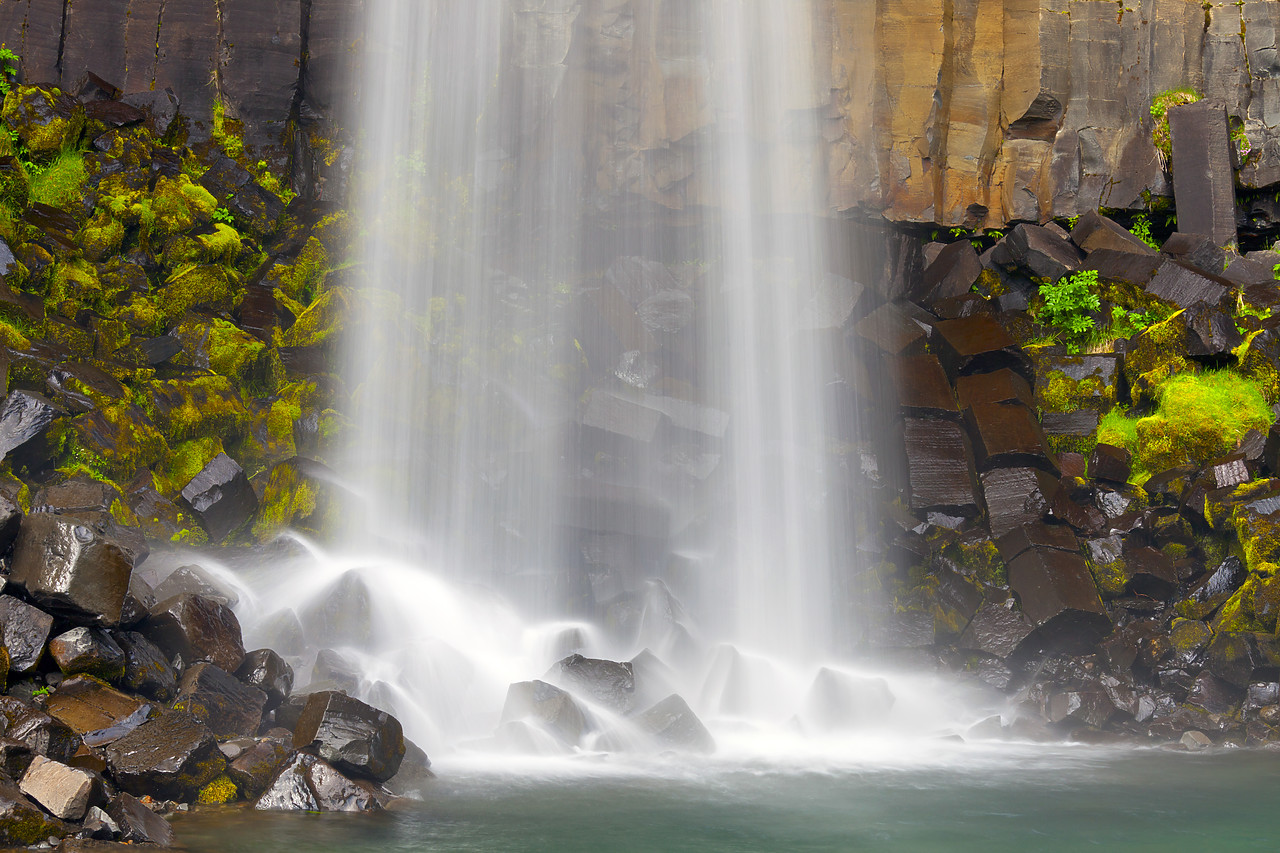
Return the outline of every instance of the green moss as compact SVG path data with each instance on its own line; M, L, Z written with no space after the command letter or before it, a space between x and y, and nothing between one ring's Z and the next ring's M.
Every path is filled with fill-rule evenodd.
M77 151L62 151L47 168L36 170L30 179L30 201L69 209L80 200L87 175L83 155Z
M171 276L156 295L156 304L163 316L171 321L178 319L187 311L199 307L228 312L234 306L242 281L239 275L220 266L184 266Z
M217 208L217 202L209 192L194 182L185 173L174 177L163 176L157 180L154 191L149 198L140 198L129 208L152 238L158 236L170 236L185 232L196 226L210 223L214 212Z
M125 235L125 226L105 211L98 211L81 232L80 242L86 256L93 260L101 260L119 251Z
M30 201L30 181L25 169L15 160L9 161L9 167L0 171L0 203L9 213L20 214L28 208ZM0 138L4 138L4 134L0 132Z
M235 389L226 377L214 375L188 380L176 380L150 383L148 390L154 420L172 444L195 438L217 437L226 439L240 436L248 424L249 414Z
M86 260L81 258L59 262L54 266L45 303L55 308L66 300L70 302L69 310L62 313L69 318L74 317L83 306L102 311L108 309L96 268Z
M975 542L958 541L949 547L952 557L972 576L986 584L994 586L1001 586L1007 583L1007 570L994 543L989 539L982 539Z
M102 475L117 481L126 481L139 471L155 464L168 452L168 446L161 434L140 408L128 401L111 401L72 421L72 438L75 442L69 446L73 460L81 462Z
M215 98L212 108L213 129L211 134L214 141L229 156L233 159L239 159L244 155L243 124L227 115L226 104L219 98Z
M307 241L297 258L292 264L278 266L268 273L267 280L275 283L277 287L291 298L303 304L309 304L322 285L325 275L329 268L329 259L328 254L320 240L312 236Z
M1247 632L1263 631L1264 627L1254 613L1254 597L1259 585L1259 578L1252 574L1244 583L1222 606L1209 624L1215 632Z
M237 799L239 793L235 784L226 774L219 776L202 788L197 799L198 803L204 805L219 805L228 803Z
M1129 579L1124 558L1118 558L1112 562L1104 565L1097 564L1092 560L1088 560L1088 567L1100 594L1103 599L1113 599L1123 595L1127 587Z
M1061 371L1051 370L1046 375L1046 380L1037 389L1037 402L1042 411L1055 412L1067 412L1085 409L1104 411L1115 405L1115 397L1114 390L1106 385L1098 375L1086 376L1077 381Z
M251 396L262 397L272 395L283 378L284 371L277 352L262 341L238 329L234 324L221 320L216 320L208 326L207 348L209 368L220 375L230 377Z
M217 437L205 437L182 442L173 446L156 470L157 489L163 493L173 495L181 491L194 477L220 453L224 452L222 441Z
M285 345L306 347L331 345L336 345L336 340L343 329L351 308L349 294L345 288L332 288L324 292L298 317L293 325L283 334L282 341Z
M1166 320L1151 325L1138 337L1124 361L1124 371L1134 396L1152 397L1160 386L1172 376L1195 369L1183 354L1185 330L1179 318L1180 312L1176 312Z
M1205 622L1180 618L1175 618L1171 624L1170 639L1172 647L1180 654L1187 654L1206 647L1212 638L1212 631Z
M8 322L0 320L0 345L11 350L25 350L30 348L32 342L24 334Z
M271 538L296 521L304 522L310 521L317 508L317 495L311 483L299 474L295 466L286 463L277 466L273 469L266 485L252 529L254 536L263 541Z
M1204 95L1191 87L1179 87L1156 94L1149 109L1153 120L1152 141L1166 164L1172 159L1171 138L1167 113L1169 109L1176 106L1194 103L1202 99Z
M24 85L15 87L6 95L0 113L0 117L8 127L14 129L34 162L42 164L51 163L63 150L75 147L83 130L85 122L83 109L68 99L58 97L59 90Z
M1268 352L1268 347L1274 351L1275 344L1274 335L1261 331L1254 331L1247 335L1244 341L1234 351L1237 361L1237 371L1257 383L1268 403L1273 405L1280 401L1280 372L1273 357L1273 352Z

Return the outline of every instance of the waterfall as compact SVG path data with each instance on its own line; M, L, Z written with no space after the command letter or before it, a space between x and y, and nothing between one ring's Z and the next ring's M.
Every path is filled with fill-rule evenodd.
M846 328L862 287L830 270L843 247L831 241L822 135L831 91L815 64L823 4L816 0L710 0L624 4L570 0L368 0L364 25L358 182L364 254L348 275L361 284L351 310L353 351L345 374L358 438L344 472L365 506L335 550L306 546L294 569L274 567L255 580L245 619L252 640L290 648L305 686L345 686L397 714L427 750L545 749L553 734L502 717L508 684L556 679L557 661L571 653L632 663L636 706L618 711L579 691L588 722L573 749L626 750L645 740L630 715L674 691L708 724L722 748L758 752L761 728L788 738L895 724L913 730L942 726L932 712L890 710L896 699L928 691L859 674L841 660L857 633L850 590L858 571L856 463L861 443Z

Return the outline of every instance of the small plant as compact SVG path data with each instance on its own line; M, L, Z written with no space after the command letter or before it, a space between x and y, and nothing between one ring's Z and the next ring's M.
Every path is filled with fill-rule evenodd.
M1076 352L1095 326L1093 317L1089 313L1100 308L1100 298L1094 290L1098 287L1098 271L1086 270L1059 278L1057 282L1042 284L1038 290L1045 303L1038 309L1036 320L1059 329L1059 336L1071 352Z
M51 689L47 686L42 686L32 691L32 697L43 697L47 696L51 693Z
M1114 338L1129 338L1141 332L1158 319L1150 312L1132 311L1116 304L1112 308L1112 319L1109 334Z
M1190 87L1180 87L1157 94L1153 99L1150 109L1150 113L1154 121L1152 132L1152 139L1166 166L1171 158L1171 140L1167 112L1171 107L1199 102L1203 97L1201 93Z
M212 219L217 222L228 224L234 224L234 218L226 207L219 206L212 214Z
M16 79L20 58L16 53L0 43L0 97L7 95Z
M1160 245L1153 237L1151 231L1151 224L1147 216L1143 214L1139 214L1133 220L1129 229L1132 234L1150 247L1155 249L1159 249Z

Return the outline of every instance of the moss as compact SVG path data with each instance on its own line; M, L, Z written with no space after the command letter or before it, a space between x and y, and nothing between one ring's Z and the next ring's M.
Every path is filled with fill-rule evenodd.
M314 486L307 478L300 476L296 466L285 463L273 468L264 490L258 513L252 528L254 536L263 541L271 538L296 521L307 527L317 509L317 496Z
M1254 609L1254 597L1259 585L1259 577L1251 575L1233 595L1225 602L1209 624L1215 632L1252 632L1265 630L1263 626L1256 616Z
M1275 361L1276 338L1274 332L1267 330L1259 330L1250 333L1234 351L1238 363L1236 368L1238 372L1256 382L1261 390L1268 404L1274 405L1280 401L1280 374Z
M30 178L30 201L62 208L71 208L80 201L87 176L83 155L77 151L62 151L48 167L36 171Z
M204 805L219 805L228 803L237 799L239 793L235 784L226 774L222 774L201 789L197 799L198 803Z
M1225 371L1201 374L1185 374L1173 377L1159 389L1159 408L1155 414L1138 420L1135 425L1136 447L1130 446L1140 468L1151 473L1186 464L1200 465L1231 450L1239 439L1251 428L1266 432L1274 418L1257 383Z
M282 341L285 345L306 347L321 346L335 346L338 337L343 329L351 307L348 292L343 288L333 288L326 291L318 298L297 318L295 322L282 336Z
M59 153L76 145L83 130L85 122L84 110L56 89L46 89L25 85L15 87L9 91L0 110L0 117L8 127L15 130L33 161L44 164L53 162Z
M219 97L213 101L212 112L213 126L211 136L216 144L231 158L238 160L244 156L243 123L227 115L226 105Z
M237 392L226 377L214 375L188 380L176 380L150 383L148 390L154 420L172 444L189 439L210 437L233 438L241 435L249 422L249 414Z
M156 305L165 318L171 321L178 319L187 311L197 307L229 312L234 305L243 282L238 274L219 266L185 266L170 276L156 296Z
M165 494L176 495L207 465L220 453L224 452L222 441L217 437L205 437L182 442L173 446L156 470L157 484L158 490Z
M1042 381L1038 382L1036 391L1037 403L1043 412L1066 412L1088 409L1104 412L1115 406L1115 389L1105 384L1098 373L1075 380L1061 370L1049 370Z
M1007 581L1007 570L994 543L989 539L983 539L973 542L959 541L950 546L951 556L972 576L986 584L994 586L1003 586Z
M30 201L30 181L26 171L16 159L8 161L8 166L0 170L0 203L6 210L15 214L20 214L28 208ZM5 138L2 132L0 138Z
M71 303L67 311L63 312L63 316L74 317L83 306L105 312L110 308L105 302L104 295L96 268L83 258L58 262L54 267L50 280L49 290L46 296L46 304L56 308L60 303L67 302Z
M119 251L125 235L125 226L105 211L98 211L82 231L80 235L80 242L86 257L92 260L101 260Z
M157 180L154 191L149 198L141 198L129 209L145 227L150 236L171 236L185 232L198 225L210 224L218 203L211 194L183 173L175 177L163 176Z
M1205 622L1181 618L1175 618L1172 623L1170 633L1170 642L1174 650L1180 654L1184 655L1206 647L1212 638L1212 631Z
M1089 559L1088 566L1097 588L1103 599L1112 599L1117 598L1124 594L1128 584L1129 578L1124 558L1118 558L1110 563L1101 565Z
M1187 546L1181 543L1169 542L1161 545L1159 550L1164 554L1175 561L1183 559L1188 556L1188 550Z
M138 472L159 462L168 450L168 446L161 434L141 409L129 401L112 401L72 421L74 443L69 446L74 459L113 480L127 480Z
M1172 159L1171 138L1167 113L1169 109L1176 106L1194 103L1202 99L1204 95L1190 87L1179 87L1156 94L1149 109L1153 120L1152 141L1166 164Z
M1183 355L1185 330L1179 318L1180 312L1176 312L1166 320L1153 324L1139 335L1125 358L1124 371L1134 397L1153 397L1157 389L1172 376L1194 369L1192 363Z
M8 322L0 320L0 345L11 350L25 350L30 348L32 342L24 334Z
M267 280L274 283L283 293L305 305L310 303L322 285L325 275L329 268L329 255L320 241L312 235L307 241L297 258L292 264L278 266L268 273Z

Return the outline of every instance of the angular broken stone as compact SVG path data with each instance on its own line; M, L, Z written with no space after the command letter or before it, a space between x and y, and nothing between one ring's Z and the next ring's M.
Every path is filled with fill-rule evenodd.
M14 551L10 581L41 604L89 624L112 626L119 624L133 566L133 560L118 542L86 526L74 517L35 513L24 518Z
M181 490L182 501L193 512L213 542L218 542L248 521L258 508L257 498L243 470L232 458L224 453L220 453Z
M942 511L956 516L972 517L979 514L972 452L966 432L955 422L908 418L903 425L910 495L910 506L913 511Z
M1095 447L1090 456L1088 472L1094 478L1123 484L1127 482L1131 472L1132 453L1127 449L1099 442Z
M121 789L137 796L161 797L182 802L192 802L203 787L224 772L226 762L212 733L190 715L179 711L172 711L148 722L106 747L106 757L111 774Z
M272 710L290 696L294 682L294 673L292 667L271 649L258 649L248 653L235 674L245 683L262 691L267 699L265 710Z
M1026 378L1033 375L1030 362L1006 331L992 316L979 314L969 317L938 322L935 327L938 344L938 356L951 377L994 371L1008 367Z
M1145 291L1150 295L1183 308L1198 304L1220 305L1233 287L1229 281L1171 260L1166 260L1145 287Z
M1019 404L978 404L965 411L965 421L973 441L974 451L979 470L988 470L1001 467L1022 467L1029 466L1056 473L1056 467L1046 446L1045 434L1031 410Z
M1013 559L1007 566L1010 587L1018 595L1022 608L1041 636L1051 643L1060 643L1073 648L1087 648L1110 631L1111 625L1085 561L1080 554L1045 548L1032 548Z
M529 681L510 685L500 717L500 725L522 720L531 719L566 745L573 746L579 742L587 729L586 717L571 695L562 689L541 681Z
M126 661L124 652L111 636L101 629L95 628L79 627L63 633L49 642L49 652L64 674L73 675L84 673L112 682L119 680L124 674Z
M178 654L187 662L208 660L228 672L236 671L245 656L240 626L234 612L223 604L196 594L184 594L157 604L143 626L144 634L164 651L171 655Z
M848 731L881 723L888 719L896 700L886 681L881 678L859 676L822 666L816 675L804 699L801 715L807 725L824 732Z
M12 673L23 673L35 669L43 653L53 622L53 616L10 595L0 595L0 625L2 629L4 645L8 651L10 660L9 668Z
M1011 232L999 241L992 254L993 262L1005 267L1017 266L1031 274L1054 281L1079 268L1083 255L1072 242L1044 227L1025 223L1016 226Z
M36 754L67 764L81 747L81 739L70 727L41 710L26 704L14 697L0 696L0 734L7 738L24 743Z
M1069 526L1061 524L1034 523L1020 526L998 537L995 541L996 546L1002 560L1007 564L1029 549L1038 547L1055 549L1070 552L1078 552L1080 547L1079 540Z
M896 366L897 379L896 386L900 407L905 415L912 417L941 417L958 418L960 413L955 397L945 371L935 355L922 354L900 358Z
M294 753L291 740L268 737L251 747L232 761L228 767L227 773L244 795L249 798L258 797L268 788L281 767Z
M1179 230L1186 233L1207 235L1215 246L1234 245L1237 238L1235 211L1235 177L1232 159L1232 145L1226 110L1222 101L1205 99L1195 103L1171 106L1167 114L1171 144L1174 186Z
M667 748L708 754L714 752L716 747L714 739L701 721L678 694L673 694L635 717L635 723L640 729L653 737Z
M117 636L118 643L125 654L125 670L122 685L146 697L160 701L166 701L172 698L177 689L177 675L171 663L160 649L143 635L136 632L119 632Z
M261 690L246 684L214 665L201 662L191 666L183 673L173 705L176 710L186 711L220 737L254 734L261 723L266 696Z
M1033 468L999 468L982 474L980 478L987 510L989 531L993 537L999 537L1026 524L1042 521L1048 513L1054 496L1059 487L1058 480L1046 472Z
M106 810L119 828L122 841L137 844L154 844L164 847L172 846L174 839L174 833L168 821L154 812L132 795L126 792L120 792L113 797Z
M381 782L394 776L406 751L401 724L395 717L344 694L332 690L311 694L294 728L294 747L301 749L311 749L339 770Z
M57 690L45 699L45 705L50 715L64 723L91 747L99 747L118 739L145 722L153 710L153 706L101 683L91 676L77 676L64 680Z
M197 565L186 565L178 568L157 585L154 590L155 601L162 601L184 594L198 594L210 599L232 607L238 603L239 598L235 591L219 583L205 570Z
M999 403L1021 403L1029 408L1035 404L1031 387L1023 376L1006 368L992 372L960 376L956 381L956 395L961 410L980 404Z
M104 802L101 782L94 774L36 755L20 780L20 789L56 817L64 820L79 821L84 817L89 807Z
M1083 264L1081 269L1097 271L1101 279L1110 281L1129 283L1142 286L1149 282L1165 259L1153 253L1141 253L1102 248L1091 252Z
M274 811L376 811L383 807L371 786L348 779L323 760L308 754L298 754L282 768L271 784L255 803L254 809Z
M586 658L578 653L567 657L557 663L553 671L561 685L594 701L621 713L628 713L634 704L635 690L635 679L630 663L620 663L612 661Z
M1022 611L1001 604L986 604L980 608L970 621L957 644L959 648L980 652L1002 659L1009 658L1033 630L1033 626Z
M922 279L919 296L922 303L927 305L949 297L959 296L968 292L983 270L977 254L967 240L959 240L945 246L927 266Z
M62 412L50 401L36 393L19 389L11 392L0 409L0 459L41 435Z
M30 846L46 843L49 838L62 838L73 833L73 827L46 814L23 794L17 784L7 779L0 778L0 843L11 846Z
M1149 546L1127 549L1124 555L1129 591L1160 600L1166 599L1176 591L1178 586L1178 579L1172 558L1158 550Z
M1100 249L1109 249L1137 254L1154 256L1157 252L1126 229L1108 218L1095 211L1088 211L1080 216L1072 228L1071 239L1080 249L1087 253Z

